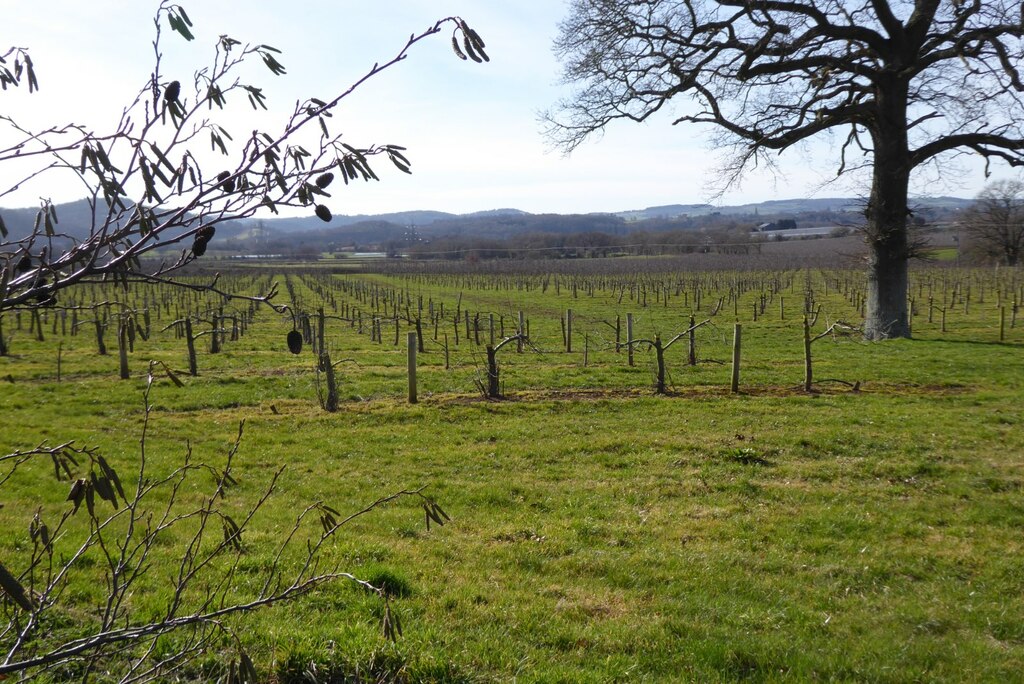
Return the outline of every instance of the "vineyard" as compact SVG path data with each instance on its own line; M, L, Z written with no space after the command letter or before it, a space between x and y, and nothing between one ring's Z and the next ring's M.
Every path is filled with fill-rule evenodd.
M235 577L242 584L273 560L273 542L301 507L318 502L344 514L397 491L425 491L446 516L402 499L370 512L339 533L327 554L356 576L386 587L405 631L393 644L380 637L381 602L351 582L331 583L295 603L245 615L247 646L263 676L296 682L312 670L324 676L403 676L414 681L638 681L679 677L690 680L1003 680L1024 669L1024 579L1021 563L1024 336L1024 274L1019 270L921 266L911 273L912 339L868 344L859 333L865 297L863 272L853 269L682 270L670 257L552 263L412 267L398 260L366 273L345 265L239 265L183 278L192 288L111 282L68 289L55 307L8 311L0 317L0 410L5 418L0 454L71 441L98 450L125 475L137 461L142 430L154 477L171 471L186 456L221 464L244 423L232 471L240 485L227 503L246 509L283 465L275 490L249 531ZM0 545L7 560L33 545L26 532L33 511L54 520L69 504L49 462L24 465L5 482ZM63 594L66 614L86 623L102 593L103 563L85 564ZM178 551L171 540L156 555L135 600L142 612L159 610ZM207 657L187 675L218 676L222 662ZM76 619L53 625L73 634Z

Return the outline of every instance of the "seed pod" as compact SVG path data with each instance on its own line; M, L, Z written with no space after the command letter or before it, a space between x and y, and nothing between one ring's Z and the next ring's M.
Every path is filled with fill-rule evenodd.
M328 172L320 175L315 179L315 183L318 188L324 189L330 185L334 178L333 174Z
M315 213L318 218L325 222L330 222L332 219L332 215L329 209L324 205L317 205L315 209Z
M207 245L214 235L215 233L215 226L205 226L196 233L192 248L193 253L196 257L200 257L204 255L206 251Z
M30 272L33 268L32 261L30 256L26 254L21 258L17 264L16 268L19 273L25 273Z
M451 39L452 43L453 50L458 57L462 60L467 60L468 58L462 50L459 44L457 37L454 34Z
M178 99L180 92L180 83L177 81L173 81L165 88L164 98L165 102L173 102Z
M72 486L66 501L72 501L74 504L74 512L78 512L77 511L85 496L85 491L87 487L87 481L84 479L77 479L72 485Z
M287 336L287 345L291 353L297 355L301 353L303 344L303 339L301 334L296 330L291 330Z
M220 188L225 192L229 193L233 192L235 188L235 184L234 180L230 178L231 174L227 171L223 171L218 174L217 178Z
M46 307L51 307L55 305L57 301L55 296L52 294L40 293L35 296L35 300L39 306Z

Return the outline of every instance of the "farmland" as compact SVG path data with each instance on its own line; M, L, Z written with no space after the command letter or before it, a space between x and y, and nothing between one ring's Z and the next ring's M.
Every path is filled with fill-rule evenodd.
M417 498L401 498L340 528L323 551L328 561L387 590L404 631L392 644L381 636L382 600L349 581L334 581L297 600L231 619L262 676L280 682L360 676L438 681L1004 681L1024 670L1024 498L1024 323L1017 318L1024 287L1021 271L922 266L911 273L914 339L866 344L856 333L865 291L860 270L751 267L746 270L683 270L672 259L619 260L613 269L570 262L534 267L391 268L355 273L344 265L229 268L216 283L219 290L256 296L277 284L279 312L263 304L155 285L97 285L70 290L56 308L4 313L0 323L8 354L0 359L1 453L70 441L98 449L125 479L139 461L142 430L151 477L169 474L186 456L221 468L244 421L226 505L244 513L284 466L273 492L247 531L234 577L243 597L273 560L275 545L305 506L318 501L345 515L398 491L421 489L452 518L428 529ZM0 520L4 563L16 571L32 544L26 531L34 511L53 521L71 504L48 459L24 463L4 484ZM104 593L104 565L85 558L62 595L54 631L72 636L95 621ZM163 541L130 600L140 614L159 614L188 529ZM183 676L200 679L221 674L227 657L216 651L189 664ZM487 348L507 341L497 353L499 397L488 398ZM415 404L409 401L409 334L418 331ZM337 411L323 410L329 388L322 351L336 375ZM664 349L664 392L656 392L658 344ZM290 353L285 339L293 329L304 337L300 354ZM182 502L201 497L201 477ZM196 272L189 280L199 287L213 276ZM807 391L807 345L814 371ZM85 516L70 521L69 539Z

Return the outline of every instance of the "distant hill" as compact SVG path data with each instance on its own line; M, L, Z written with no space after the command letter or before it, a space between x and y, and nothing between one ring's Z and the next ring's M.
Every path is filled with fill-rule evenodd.
M571 214L533 214L513 208L502 208L461 215L431 210L397 212L375 215L336 215L326 224L314 216L241 220L223 226L218 232L218 240L224 248L235 250L296 248L334 250L353 245L378 246L387 242L431 239L448 236L469 236L485 239L503 239L533 233L552 233L561 234L595 232L619 236L635 231L695 230L715 220L773 220L779 218L794 218L827 225L831 219L861 213L863 201L855 198L814 198L810 199L783 199L740 205L718 206L707 204L671 204L610 213ZM80 239L87 237L94 222L87 203L81 200L56 206L59 219L58 231ZM34 208L0 209L13 240L30 234L38 210ZM953 197L911 199L911 207L927 214L954 212L969 206L972 200Z
M737 205L718 206L707 204L672 205L656 206L643 209L619 212L615 214L631 221L653 219L677 218L685 216L696 217L718 214L725 215L757 215L772 216L827 212L840 213L860 213L864 205L864 200L857 198L811 198L809 199L784 199ZM921 207L936 210L956 210L963 209L972 204L973 200L954 197L941 196L926 198L910 198L909 204L912 208Z

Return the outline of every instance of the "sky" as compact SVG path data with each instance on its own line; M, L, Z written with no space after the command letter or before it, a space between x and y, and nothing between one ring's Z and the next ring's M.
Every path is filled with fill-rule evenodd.
M355 183L335 192L330 204L334 214L374 214L421 209L463 213L510 207L534 213L616 212L670 204L736 204L797 197L857 196L866 194L862 178L821 185L834 177L834 151L827 139L780 157L780 175L754 171L739 186L716 198L713 180L722 157L710 146L709 129L672 125L668 113L641 124L619 122L566 157L544 138L538 115L572 92L560 82L560 67L551 48L559 23L569 9L563 0L377 0L275 0L180 0L194 24L195 41L187 42L164 27L162 69L187 84L193 71L209 62L218 36L225 33L245 43L268 44L279 49L287 74L276 77L254 60L243 79L265 88L270 110L257 119L243 98L214 118L231 132L278 128L298 101L313 96L327 101L360 79L375 62L385 62L399 52L408 38L446 15L461 15L485 40L490 63L463 62L452 53L449 29L412 47L408 58L362 85L344 100L332 123L354 147L388 143L405 146L412 165L412 176L378 163L379 183ZM0 54L9 46L29 48L39 79L41 91L30 95L25 88L3 92L0 111L33 130L72 121L107 130L147 80L154 64L153 17L158 3L147 0L48 0L44 3L0 0ZM0 206L35 206L43 196L59 202L81 198L81 186L47 177L47 183L26 183L16 192L0 197ZM924 178L915 189L918 194L973 196L987 183L979 166L968 164L940 184ZM0 171L0 193L21 179L6 164ZM0 147L10 130L0 125Z

